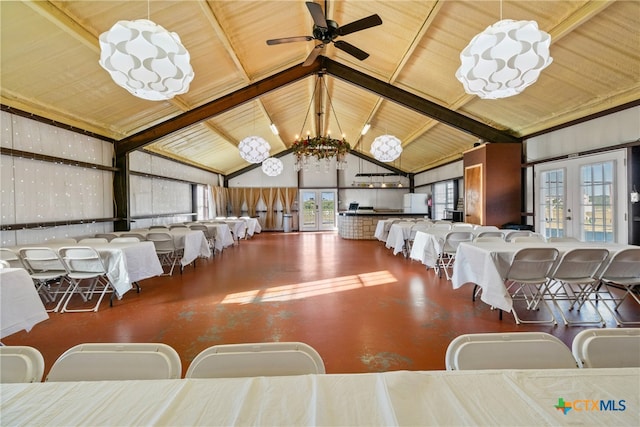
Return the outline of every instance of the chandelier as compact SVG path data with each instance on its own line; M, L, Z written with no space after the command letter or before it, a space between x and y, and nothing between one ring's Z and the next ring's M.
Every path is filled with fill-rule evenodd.
M316 125L319 136L312 137L309 132L306 138L297 137L291 148L295 158L294 167L296 171L307 170L311 165L315 166L316 170L320 170L321 165L324 164L324 169L327 173L330 168L331 159L335 158L336 162L336 169L341 170L346 169L347 165L346 156L351 151L351 147L343 135L342 139L331 138L329 131L326 135L322 136L322 119L323 113L320 106L320 111L316 112L317 117L317 121ZM324 73L318 73L315 90L309 105L302 128L304 129L309 112L316 96L319 98L316 101L318 105L322 106L322 88L324 88L327 95L328 105L335 114L327 89L322 78ZM340 127L336 116L336 124Z
M186 93L195 75L190 64L190 55L182 44L178 35L147 19L140 19L132 21L119 21L108 31L101 34L99 38L101 53L99 64L110 74L114 82L139 98L155 101L171 99L176 95Z
M502 3L501 1L500 21L488 27L481 33L476 35L465 49L460 53L461 65L455 74L467 93L476 95L484 99L494 99L510 97L519 94L526 88L536 82L542 70L552 62L549 51L551 38L549 34L539 30L536 21L516 21L508 19L502 20Z

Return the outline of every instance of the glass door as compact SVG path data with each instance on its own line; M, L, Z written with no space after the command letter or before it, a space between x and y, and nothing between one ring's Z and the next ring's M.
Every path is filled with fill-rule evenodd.
M627 227L625 167L626 158L623 150L595 156L583 157L543 165L536 174L538 207L536 214L537 220L537 230L547 237L574 237L583 241L598 242L627 242Z
M301 202L300 211L300 231L314 231L335 230L336 226L336 222L337 190L300 190L300 197Z

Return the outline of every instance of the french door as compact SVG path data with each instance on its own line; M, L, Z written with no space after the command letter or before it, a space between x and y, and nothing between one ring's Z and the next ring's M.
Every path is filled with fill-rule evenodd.
M548 163L536 169L537 207L536 214L537 230L547 237L574 237L583 241L604 242L617 242L626 243L628 232L627 228L626 180L626 154L624 150Z
M300 231L314 231L335 230L336 224L337 190L328 189L326 190L300 190L300 218L299 222L300 226Z

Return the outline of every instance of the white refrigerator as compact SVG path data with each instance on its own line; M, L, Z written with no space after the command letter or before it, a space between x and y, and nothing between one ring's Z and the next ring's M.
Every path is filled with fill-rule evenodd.
M427 193L409 193L404 195L404 199L403 210L404 213L420 213L427 214L428 210L427 201Z

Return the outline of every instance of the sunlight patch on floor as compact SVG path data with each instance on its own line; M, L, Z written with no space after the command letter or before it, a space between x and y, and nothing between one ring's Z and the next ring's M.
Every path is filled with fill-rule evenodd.
M357 275L352 275L314 281L301 283L278 286L261 290L254 290L241 292L227 295L221 303L224 304L246 304L257 302L287 301L300 299L361 288L375 286L397 282L397 280L390 272L385 270Z

